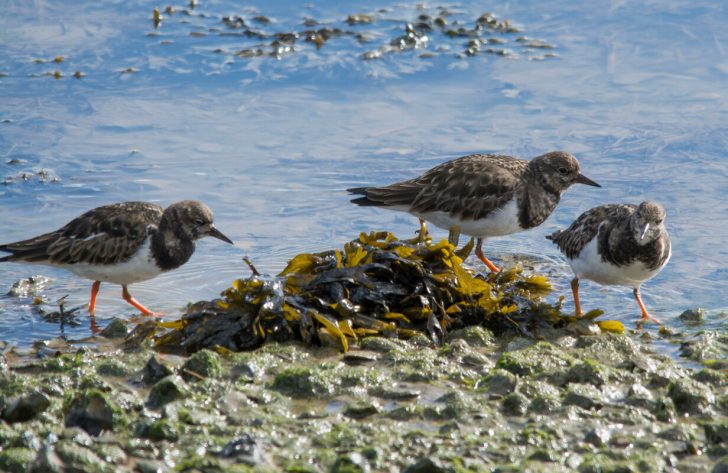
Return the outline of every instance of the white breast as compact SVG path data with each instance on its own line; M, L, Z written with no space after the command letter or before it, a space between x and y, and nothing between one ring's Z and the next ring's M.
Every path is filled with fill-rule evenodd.
M121 285L126 285L150 279L155 277L163 272L155 263L150 250L150 242L148 238L134 256L125 262L112 265L99 265L83 263L56 265L59 267L70 271L79 276L93 280L113 283Z
M518 207L515 199L513 199L501 208L490 213L486 218L478 220L461 220L446 213L441 211L424 213L420 214L412 213L416 216L422 218L440 228L448 230L455 226L459 227L462 234L482 238L507 235L518 232L523 230L519 223L518 216Z
M597 238L593 238L586 246L577 257L573 259L569 259L569 263L575 275L581 279L588 279L601 284L608 285L622 285L632 287L638 287L643 283L657 275L664 266L652 270L648 269L644 263L636 261L631 264L618 267L602 260L601 256L597 253L598 245Z

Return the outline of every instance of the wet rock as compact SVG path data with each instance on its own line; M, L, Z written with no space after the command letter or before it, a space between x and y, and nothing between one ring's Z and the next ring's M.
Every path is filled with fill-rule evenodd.
M715 422L707 422L702 425L704 429L707 442L713 444L728 443L728 421L719 422L713 421Z
M676 410L681 413L698 414L705 413L715 401L714 395L708 387L703 384L693 380L687 379L683 379L672 382L668 387L667 394L674 402Z
M76 396L71 402L67 410L65 421L66 427L80 427L91 435L98 436L103 430L113 430L115 411L117 408L111 404L106 395L96 390L89 390Z
M395 387L390 388L386 386L379 386L370 390L370 394L383 399L394 400L409 400L418 398L421 394L420 390Z
M0 452L0 471L11 473L25 473L28 467L34 459L36 455L34 451L26 448L8 448Z
M230 441L224 446L219 455L225 458L233 458L238 462L253 466L262 464L267 462L264 453L258 445L254 438L247 434L241 436Z
M161 407L170 402L188 397L188 389L182 378L175 375L171 375L164 378L153 385L149 396L148 403L150 407Z
M496 345L495 337L492 331L476 325L460 329L455 330L448 334L447 339L450 341L458 339L461 339L467 342L470 346L477 347L492 347Z
M166 470L166 466L163 462L145 459L136 461L136 465L135 472L142 473L162 473Z
M684 322L696 324L702 322L704 318L704 310L701 308L691 308L693 309L688 309L683 312L679 315L679 319Z
M96 446L96 451L97 455L105 461L112 464L119 465L125 465L128 461L128 457L122 448L116 445L112 444L104 444Z
M379 354L373 351L361 350L357 350L348 352L342 356L342 361L348 365L353 366L359 366L365 364L372 363L376 361L380 358Z
M317 367L291 367L278 374L273 381L271 388L284 394L296 398L307 398L331 395L336 391L336 381L329 376L322 370Z
M669 397L665 397L657 400L651 412L655 416L657 420L667 423L674 423L676 419L676 411L674 402Z
M603 333L592 337L579 337L575 347L581 350L580 357L594 360L611 367L620 367L629 364L631 359L636 355L641 353L635 342L629 337L624 335L609 333Z
M518 351L502 353L496 364L496 368L501 368L521 376L531 376L556 371L565 371L573 361L572 357L557 347L547 342L538 342L536 344Z
M728 473L728 456L724 456L717 461L711 471L711 473Z
M100 333L100 335L106 338L112 339L123 338L127 336L129 332L128 326L126 321L122 319L118 318L113 318L109 323Z
M597 386L601 386L607 383L608 379L608 368L597 362L590 360L585 360L577 363L571 367L567 373L566 378L567 382L572 383L587 383Z
M360 345L362 349L383 353L389 352L393 350L401 349L402 347L401 342L380 337L368 337L361 340Z
M697 436L694 429L688 425L678 424L663 430L658 433L657 436L663 439L675 441L688 442L696 440Z
M119 377L127 377L131 375L133 371L128 365L116 359L108 359L99 363L96 368L96 372L100 375L104 376Z
M36 296L50 281L50 279L44 276L35 276L19 280L13 283L7 295L14 297L29 297Z
M93 452L87 448L70 441L63 440L58 443L55 448L57 455L63 462L65 466L65 471L72 472L86 472L109 471L114 471L110 467Z
M449 473L452 471L450 468L446 468L442 466L437 462L429 458L423 458L412 464L409 465L402 470L402 473Z
M503 398L501 404L503 412L507 415L517 416L521 416L525 414L527 409L528 403L528 399L520 393L514 392Z
M372 415L379 413L380 409L376 404L364 401L347 406L343 413L347 417L355 419L363 419Z
M351 452L349 453L338 456L331 469L331 473L367 473L372 470L366 457L357 452Z
M173 374L172 369L160 362L156 356L152 356L143 368L142 379L145 384L153 384L168 376Z
M32 419L49 408L50 404L50 400L42 393L35 391L27 395L16 398L8 402L6 406L2 411L2 418L9 423L21 422L25 422Z
M208 349L204 349L195 353L187 359L182 367L182 371L188 381L198 375L204 377L220 377L223 372L221 362L220 355Z
M630 386L625 402L630 405L639 407L648 408L652 407L654 404L654 399L652 393L646 388L638 383L636 383Z
M561 405L560 401L550 396L536 395L532 400L528 407L528 411L539 414L545 414L552 413L558 410Z
M514 391L517 384L517 378L512 372L496 368L489 373L481 382L480 388L493 395L504 396Z
M589 443L597 447L601 447L605 445L609 442L611 438L611 434L609 430L604 428L594 428L585 434L584 441Z
M33 473L62 473L66 472L64 464L51 445L45 443L39 450L33 461L30 465L30 471Z
M717 359L724 359L727 352L728 354L728 335L715 331L705 331L698 334L690 340L682 343L680 347L680 355L699 362L704 362Z
M170 441L177 441L179 438L179 434L172 424L165 419L157 420L157 421L143 422L138 425L135 432L137 436L155 441L159 441L163 440Z
M692 374L694 379L702 383L708 384L712 385L716 387L728 386L728 371L724 372L719 371L714 369L706 368Z
M602 408L604 404L601 399L602 396L600 391L590 384L570 384L563 402L564 405L574 405L589 410Z

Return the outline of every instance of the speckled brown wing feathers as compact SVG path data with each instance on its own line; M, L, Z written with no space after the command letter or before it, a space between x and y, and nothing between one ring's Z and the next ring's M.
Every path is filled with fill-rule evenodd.
M0 259L0 261L20 261L41 263L45 262L57 264L89 263L103 265L126 261L136 252L147 237L149 229L155 230L164 210L159 206L144 202L125 202L99 207L89 211L70 222L58 230L26 240L0 245L0 251L12 253Z
M440 211L465 219L481 219L513 198L519 179L528 166L528 162L508 156L474 154L441 164L417 178L383 187L350 189L351 192L362 194L366 196L352 201L361 205L390 206L407 206L412 213L419 214Z
M591 240L596 237L602 224L609 225L616 219L627 218L634 210L636 206L629 204L609 204L596 207L589 210L580 215L567 229L557 231L545 238L553 241L568 258L576 258Z

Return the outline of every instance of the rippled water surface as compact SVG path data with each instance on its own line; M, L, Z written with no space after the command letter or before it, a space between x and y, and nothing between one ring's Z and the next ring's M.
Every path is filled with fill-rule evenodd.
M552 218L534 231L486 242L487 252L508 265L513 253L526 256L555 279L558 294L568 292L568 264L543 236L568 224L581 212L597 204L657 199L666 206L674 251L669 267L642 288L646 304L666 324L679 325L678 315L686 308L705 307L708 327L725 327L728 238L728 10L718 1L468 2L418 7L416 3L358 2L200 1L195 9L175 3L155 31L150 3L137 0L102 2L8 1L0 21L0 211L2 242L26 238L58 227L89 208L119 200L145 199L165 205L188 197L203 200L215 210L217 226L236 242L235 248L212 239L201 241L192 260L178 271L132 286L132 294L149 306L174 318L188 301L214 297L236 277L249 273L240 258L247 254L261 271L277 273L293 254L340 246L364 230L387 229L405 237L416 230L415 217L349 205L345 187L384 183L413 176L446 159L473 152L509 153L529 158L554 149L568 150L580 159L585 174L604 185L601 190L578 185L567 193ZM448 23L471 28L480 15L491 11L523 31L489 35L506 42L467 56L468 39L433 31L419 49L388 53L370 61L360 58L405 34L405 23L447 12ZM0 296L0 339L19 345L64 334L77 339L90 333L83 314L75 328L41 320L29 297ZM47 302L67 295L67 308L86 304L91 283L54 268L4 263L0 275L0 292L5 293L15 281L35 274L52 278L41 293ZM297 41L293 51L269 49L271 40L251 37L223 22L222 17L242 17L250 29L267 34L309 30L305 23L343 31L317 49L314 42ZM582 300L587 309L598 307L631 326L639 313L629 290L582 284ZM120 287L104 284L99 301L98 323L135 312L120 299ZM530 48L515 39L524 35L555 45L556 49ZM372 24L347 24L347 15L373 13Z

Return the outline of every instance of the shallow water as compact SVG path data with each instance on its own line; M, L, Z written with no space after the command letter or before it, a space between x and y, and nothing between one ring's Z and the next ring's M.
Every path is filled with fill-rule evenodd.
M485 251L499 261L514 253L525 255L553 277L570 305L568 264L544 236L570 223L581 211L603 203L656 199L666 206L674 256L665 270L642 288L645 302L656 317L683 330L677 317L685 308L704 307L709 315L701 328L726 328L728 265L725 224L728 220L728 29L728 11L717 2L553 2L463 3L451 6L452 18L471 23L487 10L516 22L525 35L555 44L558 58L529 60L545 51L528 52L513 40L517 35L503 35L518 59L483 53L457 58L467 41L434 34L426 49L392 54L367 62L359 57L403 33L405 23L423 12L413 3L370 2L366 13L376 13L373 25L346 25L346 15L362 12L358 3L325 1L306 6L284 2L202 1L187 15L181 2L154 31L150 3L132 0L98 4L10 0L0 24L0 122L0 217L4 223L1 241L12 241L52 230L91 207L120 200L141 199L167 204L186 198L202 199L215 211L217 226L237 243L235 248L214 240L202 241L191 261L181 269L132 287L134 297L173 318L188 301L214 297L236 277L249 274L240 258L247 254L262 272L277 273L294 254L340 246L360 232L384 228L406 237L417 228L415 217L349 205L345 187L384 183L411 177L444 160L473 152L509 153L529 158L553 149L565 149L579 157L585 174L604 185L602 189L579 186L569 191L552 217L537 230L487 242ZM331 39L319 51L310 43L297 42L298 52L279 57L240 58L233 54L260 41L230 34L221 21L223 15L240 15L248 19L258 14L270 17L274 23L258 27L268 32L302 30L301 19L314 18L328 26L366 33L372 41L363 44L349 36ZM0 301L0 338L19 345L60 335L60 325L41 320L28 298L1 296ZM86 304L90 283L53 268L4 263L0 277L0 293L22 278L40 273L53 279L42 292L48 302L67 295L66 308ZM639 312L629 290L583 284L582 303L633 326ZM113 316L134 313L120 298L120 287L102 286L96 321L102 326ZM75 339L90 334L82 313L77 327L63 327L64 334ZM62 63L33 61L63 56ZM59 80L44 74L61 71ZM436 3L424 12L437 14ZM676 347L661 347L672 355Z

